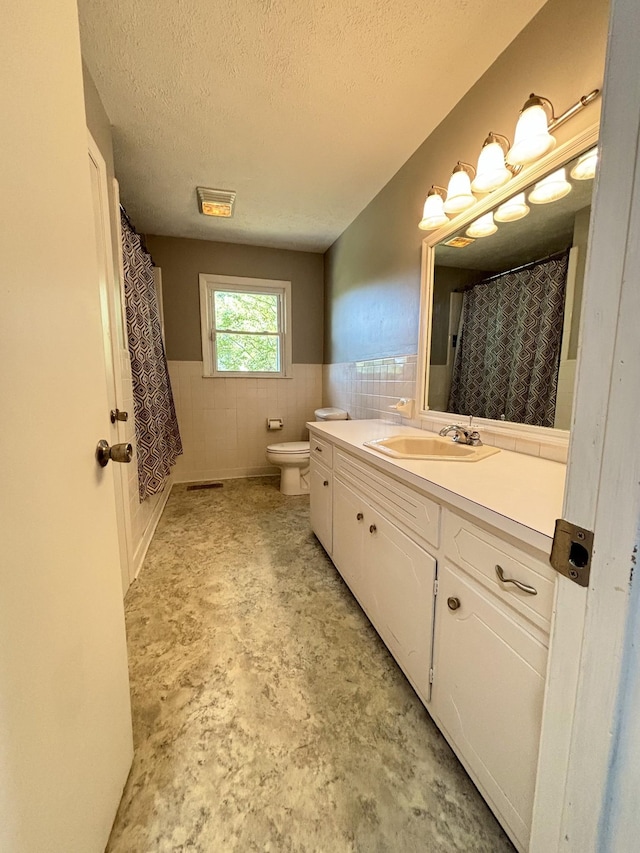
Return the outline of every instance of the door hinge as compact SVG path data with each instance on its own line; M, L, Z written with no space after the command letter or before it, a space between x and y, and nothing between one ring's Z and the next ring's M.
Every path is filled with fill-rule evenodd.
M429 673L429 684L433 684L434 678L434 672L433 668L430 668Z
M439 587L439 583L438 579L435 579L434 582L433 588L433 592L434 596L437 596Z
M594 535L592 531L585 529L563 519L558 519L556 522L555 531L550 558L550 563L556 571L582 587L588 587L589 581Z

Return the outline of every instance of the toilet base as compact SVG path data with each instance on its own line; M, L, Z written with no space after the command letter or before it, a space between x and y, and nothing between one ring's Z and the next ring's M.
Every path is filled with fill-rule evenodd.
M281 468L280 483L280 492L285 495L294 496L308 494L310 490L309 466L302 468L295 466L285 466Z

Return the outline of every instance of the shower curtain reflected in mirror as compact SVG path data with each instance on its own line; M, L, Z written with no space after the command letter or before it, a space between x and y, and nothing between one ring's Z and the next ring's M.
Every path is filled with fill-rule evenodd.
M562 254L480 282L464 293L460 335L458 336L448 408L448 412L549 427L554 427L559 362L561 350L568 260L568 251Z

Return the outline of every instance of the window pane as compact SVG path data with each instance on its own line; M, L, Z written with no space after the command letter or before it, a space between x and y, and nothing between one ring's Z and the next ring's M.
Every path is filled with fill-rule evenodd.
M266 372L280 372L279 343L279 338L275 336L248 335L225 333L217 333L216 339L217 371L247 372L255 371Z
M248 293L215 291L215 314L216 328L235 331L260 332L278 332L278 296L274 294Z

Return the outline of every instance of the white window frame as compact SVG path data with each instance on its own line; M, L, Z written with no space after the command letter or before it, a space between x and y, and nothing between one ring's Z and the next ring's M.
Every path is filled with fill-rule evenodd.
M204 377L225 378L291 378L291 282L287 281L230 276L204 273L200 273L199 277L203 372ZM279 328L278 335L280 351L280 372L250 371L217 371L214 318L214 295L216 291L252 293L265 293L277 295L279 299Z

